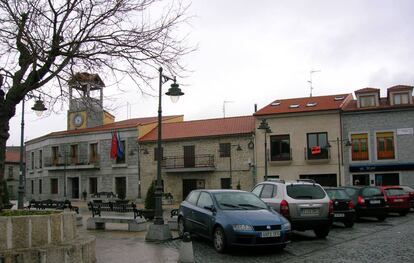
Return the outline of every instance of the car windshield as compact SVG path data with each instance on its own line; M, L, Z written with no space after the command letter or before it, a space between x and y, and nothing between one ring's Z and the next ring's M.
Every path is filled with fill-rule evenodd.
M363 189L362 194L364 197L377 196L381 196L382 194L381 190L379 188L373 187L368 187Z
M294 199L322 199L326 196L324 191L323 190L319 185L311 184L295 184L297 185L292 184L287 186L287 195Z
M401 188L389 188L384 190L388 196L396 196L405 195L405 193L403 189Z
M326 191L331 200L338 199L349 199L349 197L345 190L341 189L327 189Z
M264 209L268 209L266 204L256 196L254 194L246 192L221 192L219 193L214 193L213 195L217 202L220 208L224 210L247 210Z

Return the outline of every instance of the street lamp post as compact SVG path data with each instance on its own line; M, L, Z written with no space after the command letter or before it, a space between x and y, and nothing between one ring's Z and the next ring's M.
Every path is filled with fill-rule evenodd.
M349 140L347 139L341 139L338 137L337 136L336 140L328 140L328 144L327 147L329 147L330 149L331 145L330 146L329 142L336 142L337 146L337 150L338 166L338 185L340 186L342 185L341 180L342 176L341 167L341 159L342 161L341 154L341 148L340 150L341 143L344 143L345 141L345 146L351 146L351 144Z
M19 176L18 197L18 209L23 209L23 202L25 191L25 166L23 162L24 152L24 120L25 102L25 98L23 98L22 101L22 109L21 128L20 149L20 169ZM41 100L40 96L38 97L28 94L25 95L29 98L38 98L35 102L35 104L31 109L35 111L36 115L41 116L43 112L44 111L48 109L44 106L44 104L42 100Z
M265 171L264 180L267 181L268 173L268 167L267 144L267 134L272 132L266 120L267 119L262 119L262 120L258 128L259 129L264 131L264 154L265 158L264 162L265 166Z
M172 236L168 225L164 224L163 216L162 203L162 199L163 191L161 181L161 173L162 151L161 151L162 133L162 85L168 81L172 80L171 88L165 94L171 97L173 103L177 102L180 96L184 95L176 81L175 77L170 77L163 75L163 69L161 66L159 69L159 93L158 116L158 132L157 145L158 149L157 154L157 177L155 193L155 211L154 224L150 225L146 236L146 240L151 241L162 241L170 239Z

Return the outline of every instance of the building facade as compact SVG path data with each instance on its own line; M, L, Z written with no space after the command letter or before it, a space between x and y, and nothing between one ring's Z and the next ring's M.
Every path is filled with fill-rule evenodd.
M139 197L138 154L137 136L150 130L157 125L157 117L138 118L115 122L114 117L103 109L103 90L104 84L98 75L82 73L76 75L69 81L70 89L69 108L67 116L67 130L53 133L26 142L27 169L26 176L26 199L80 199L85 192L88 198L93 194L102 191L115 193L121 198L135 199ZM183 116L164 116L162 122L169 122L182 121ZM115 138L121 150L119 154L111 157L111 152Z
M323 185L330 186L344 185L343 170L340 153L344 143L341 132L341 108L353 98L351 94L336 95L302 98L279 100L274 101L255 113L256 121L256 156L258 177L260 181L264 180L265 174L265 137L267 146L267 177L287 180L312 179ZM265 132L258 128L264 119L268 124L271 131Z
M172 195L175 201L182 201L191 190L203 188L212 189L228 188L250 190L256 183L254 161L254 118L250 116L237 117L180 122L165 124L162 128L162 176L164 192ZM140 149L140 170L142 181L142 190L144 194L156 178L157 170L157 128L138 139Z
M6 147L5 171L5 178L10 201L11 200L16 200L18 197L19 176L20 172L20 147Z
M413 86L393 86L387 90L387 97L380 98L380 89L367 88L355 91L356 96L356 100L351 101L343 110L343 135L351 142L352 146L344 150L344 154L345 176L347 184L376 185L414 185L414 137L413 133L414 123L414 107L412 94Z

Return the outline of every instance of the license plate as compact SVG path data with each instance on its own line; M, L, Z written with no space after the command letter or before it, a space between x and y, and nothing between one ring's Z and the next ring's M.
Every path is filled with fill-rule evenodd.
M339 217L337 218L341 217L345 217L345 214L341 213L336 213L335 212L334 217Z
M280 231L278 230L273 230L271 231L262 231L260 232L260 236L263 238L278 237L280 237Z
M304 215L319 215L319 208L302 208L301 210L301 214Z
M403 199L395 199L394 202L403 202Z
M380 204L381 203L380 200L372 200L371 199L370 204Z

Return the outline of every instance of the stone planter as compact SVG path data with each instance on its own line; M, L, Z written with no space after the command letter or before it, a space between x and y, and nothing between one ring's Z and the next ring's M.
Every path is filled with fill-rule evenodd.
M22 262L39 262L43 263L50 262L96 262L95 255L95 239L92 237L79 237L77 233L76 224L76 214L73 212L66 212L56 211L56 213L45 215L15 216L0 216L0 262L16 262L11 260L14 258L21 258Z

